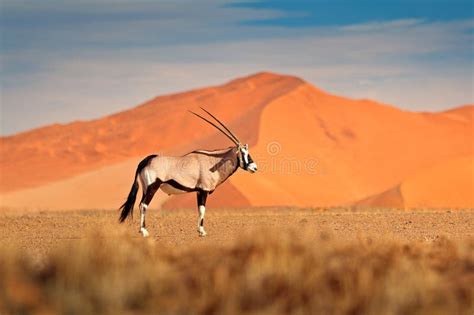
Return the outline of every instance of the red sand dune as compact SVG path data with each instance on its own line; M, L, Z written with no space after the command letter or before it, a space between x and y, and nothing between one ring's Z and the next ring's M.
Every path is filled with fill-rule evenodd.
M472 156L451 160L422 171L407 179L401 183L400 190L404 200L405 207L409 208L420 207L429 207L433 203L440 207L474 208L474 159Z
M379 206L403 208L423 208L435 206L441 208L474 208L474 156L463 157L447 161L421 171L409 177L393 188L382 193L365 199L357 203L358 207L375 206Z
M373 194L383 187L388 189L419 170L458 156L468 156L473 154L473 144L472 121L462 121L445 117L441 114L412 113L366 100L356 101L325 94L305 83L272 102L263 111L260 127L260 136L254 152L268 159L266 152L266 144L272 141L278 141L281 147L281 153L268 163L275 164L278 170L258 175L257 179L248 180L240 174L230 181L239 188L252 204L265 205L271 204L276 200L267 197L272 195L271 191L279 191L277 204L322 205L334 205L351 203ZM303 169L300 173L282 168L286 161L316 161L315 172L309 173ZM252 191L266 190L265 194L252 194ZM439 206L435 202L430 206Z
M473 156L473 120L474 106L470 105L439 113L421 113L409 112L367 100L353 100L328 94L295 77L264 73L260 73L219 86L159 97L130 110L92 121L50 126L8 137L1 138L0 155L0 189L2 206L44 208L116 208L128 192L137 163L142 157L154 152L180 154L198 148L214 149L229 146L229 141L186 111L204 106L228 123L243 141L250 143L252 156L259 164L260 172L254 175L239 171L209 199L209 206L253 206L276 205L320 206L349 204L395 187L421 170L464 156ZM194 206L196 196L189 194L167 199L164 207L185 207ZM452 206L470 206L472 199L463 197ZM434 197L426 206L437 207L446 205ZM162 204L165 198L158 196L152 205ZM454 196L454 189L448 189L446 193ZM448 176L442 172L432 176Z

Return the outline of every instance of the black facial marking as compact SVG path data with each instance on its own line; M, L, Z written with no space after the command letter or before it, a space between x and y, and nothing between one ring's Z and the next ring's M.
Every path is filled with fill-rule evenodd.
M249 153L248 156L248 160L249 164L253 163L254 162Z
M242 156L241 158L243 163L244 169L244 170L248 170L248 166L252 163L254 163L254 162L249 153L247 151L247 163L243 157L244 152L243 154L242 152Z
M244 152L241 150L240 149L239 159L241 162L243 166L243 169L246 170L247 170L248 166L248 162L247 164L246 161L244 157Z

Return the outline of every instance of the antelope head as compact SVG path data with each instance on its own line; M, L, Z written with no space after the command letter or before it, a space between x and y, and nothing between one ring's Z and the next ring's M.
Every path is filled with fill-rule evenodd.
M233 142L236 146L239 163L239 165L242 169L251 173L255 173L257 170L257 165L250 156L249 151L248 144L242 144L241 142L229 128L216 117L205 109L201 107L201 109L213 118L219 125L223 127L223 129L217 125L206 118L202 117L202 116L191 111L190 112L213 126L217 129Z
M239 166L243 169L250 172L251 173L255 173L257 170L257 165L250 156L248 148L248 144L244 144L246 145L240 145L238 146L239 154L239 161L240 165Z

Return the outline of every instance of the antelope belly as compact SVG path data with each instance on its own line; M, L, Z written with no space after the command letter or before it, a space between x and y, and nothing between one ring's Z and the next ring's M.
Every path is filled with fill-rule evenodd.
M169 195L173 195L186 193L187 191L182 190L174 187L169 184L162 184L160 187L160 189L164 192Z

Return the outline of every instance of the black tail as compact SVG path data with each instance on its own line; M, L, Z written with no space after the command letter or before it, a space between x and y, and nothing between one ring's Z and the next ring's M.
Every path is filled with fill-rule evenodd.
M138 166L135 174L134 181L127 199L124 203L119 209L121 211L119 221L122 224L128 216L133 216L133 210L139 186L137 179L138 175L148 164L151 159L158 155L150 155L141 161Z

